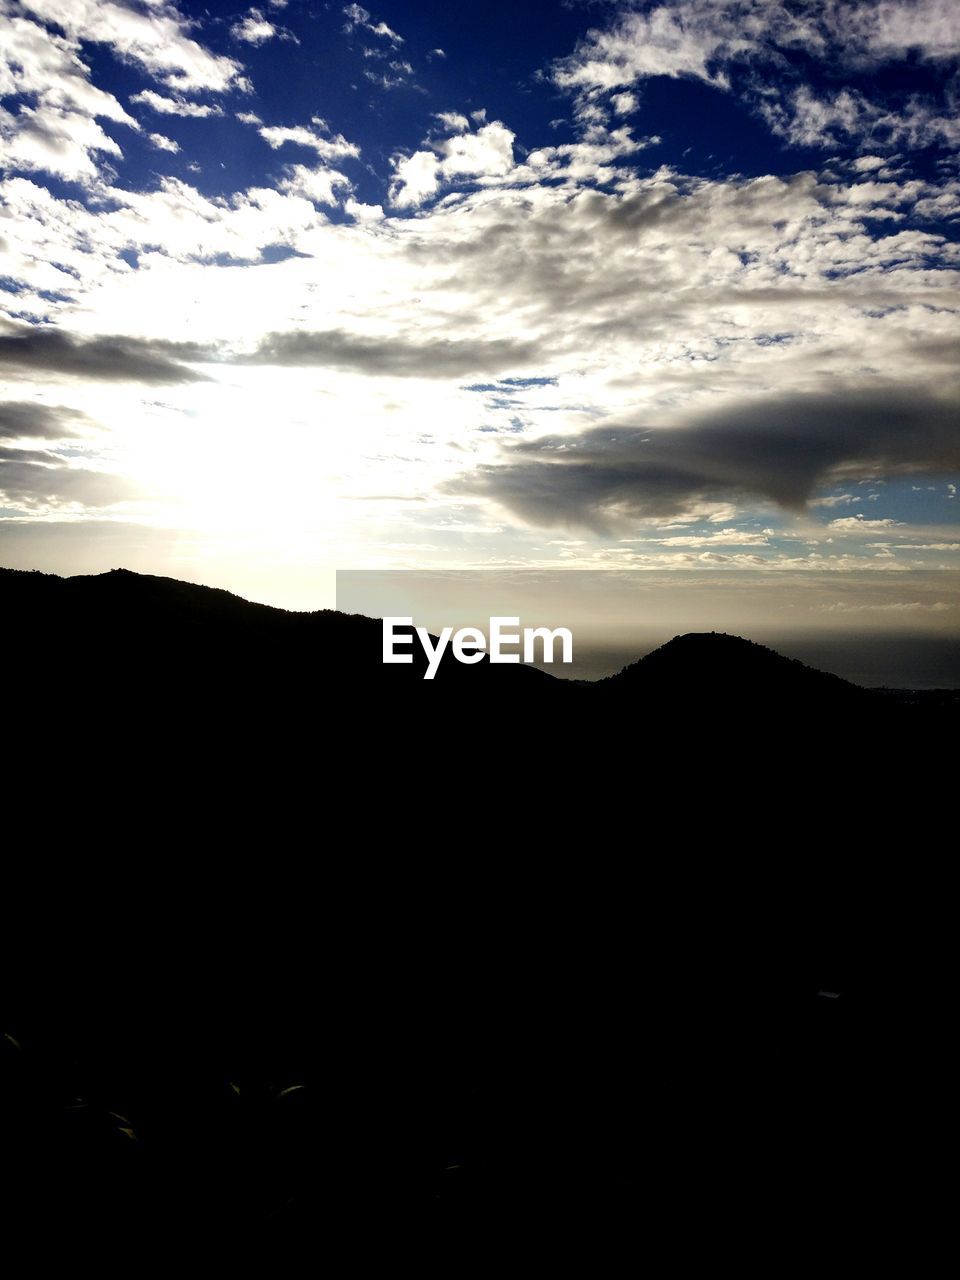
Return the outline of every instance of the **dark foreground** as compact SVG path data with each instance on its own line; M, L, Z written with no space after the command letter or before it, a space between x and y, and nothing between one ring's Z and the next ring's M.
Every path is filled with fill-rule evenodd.
M430 685L408 669L380 667L378 623L333 613L289 615L199 587L122 573L74 580L0 573L7 680L5 949L0 1144L13 1178L5 1239L123 1259L135 1273L160 1256L266 1257L271 1268L362 1272L371 1265L451 1270L571 1265L592 1271L650 1266L779 1266L802 1255L852 1261L868 1223L891 1222L913 1137L902 1106L925 1016L889 956L903 945L903 899L920 859L946 848L954 698L875 695L729 636L684 636L611 680L582 687L518 668L449 667Z

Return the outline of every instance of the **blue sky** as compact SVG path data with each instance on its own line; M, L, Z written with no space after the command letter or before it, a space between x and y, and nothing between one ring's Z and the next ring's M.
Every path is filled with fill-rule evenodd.
M0 0L0 258L0 562L67 573L123 566L204 581L295 608L331 603L335 569L556 567L849 573L851 588L876 571L889 586L862 609L917 624L956 628L956 594L912 591L911 574L960 567L957 274L960 215L960 7L951 0L671 0L654 3L329 4L268 0L258 7L115 0Z

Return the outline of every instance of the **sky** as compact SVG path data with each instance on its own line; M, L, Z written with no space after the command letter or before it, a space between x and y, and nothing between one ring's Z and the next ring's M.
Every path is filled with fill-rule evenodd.
M430 0L361 5L267 0L258 7L142 0L0 0L0 564L70 574L124 567L226 587L248 598L304 610L333 604L336 570L582 569L770 576L779 610L792 573L831 582L809 605L958 634L955 570L960 569L960 323L960 5L953 0L687 0L455 4Z

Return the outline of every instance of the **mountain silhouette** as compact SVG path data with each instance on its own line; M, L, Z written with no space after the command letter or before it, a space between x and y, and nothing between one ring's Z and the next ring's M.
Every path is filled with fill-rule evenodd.
M662 704L672 702L785 708L799 706L841 709L871 703L870 692L834 675L817 670L752 641L723 633L709 632L680 635L613 675L597 682L604 695L621 697L641 695Z
M751 759L752 776L810 765L812 743L820 769L869 787L870 754L850 747L854 738L897 751L906 737L916 744L901 767L943 769L932 737L957 718L956 695L865 690L739 637L707 632L679 636L606 680L570 681L525 664L458 663L447 649L434 681L423 680L427 660L419 643L411 643L412 664L384 665L380 620L328 610L299 613L245 601L226 591L122 570L72 578L0 569L6 664L16 675L7 695L26 761L45 757L54 742L72 755L71 788L110 778L122 803L177 761L185 776L225 799L240 779L256 773L250 800L281 784L296 809L318 785L310 769L313 750L325 752L324 777L340 797L364 809L371 784L388 805L406 805L422 784L425 761L438 794L452 794L468 782L469 804L477 803L477 771L518 770L531 803L518 807L520 827L555 821L566 801L543 800L561 774L575 775L579 794L635 785L634 769L673 785L677 758L711 736L736 747L736 754L709 753L700 784L722 789L733 760ZM236 811L226 802L217 821L236 822ZM22 785L37 785L29 771Z
M738 637L707 632L679 636L612 676L595 682L564 679L525 664L458 663L447 648L434 680L423 680L427 660L418 641L410 645L412 664L384 665L380 620L328 610L298 613L246 601L226 591L122 570L68 579L36 572L0 570L0 603L6 620L4 639L8 668L19 673L8 695L28 752L46 750L49 723L67 721L86 738L85 762L100 759L103 774L123 778L132 762L118 744L128 740L144 758L188 758L206 743L203 771L217 786L251 766L299 775L305 765L300 736L321 734L338 755L333 771L341 775L353 760L375 756L378 733L385 744L399 734L410 746L379 781L387 791L404 790L403 774L427 753L438 779L454 787L465 751L438 750L437 743L458 741L488 763L539 741L525 765L532 794L551 784L563 756L573 761L583 786L606 785L626 768L622 752L586 750L591 741L609 745L624 728L633 742L633 760L655 774L668 767L659 743L683 752L692 725L707 726L754 755L761 737L789 755L804 734L817 736L822 763L847 773L861 771L864 761L844 747L849 733L922 737L955 721L960 702L956 693L866 690ZM360 781L354 770L340 778L345 795ZM726 765L715 756L709 764L719 786Z
M380 620L329 610L294 612L250 602L225 590L117 569L104 574L66 578L34 571L0 569L0 600L8 620L7 642L23 656L53 657L69 632L71 649L117 675L138 673L144 685L148 659L150 681L161 679L172 665L188 669L211 661L210 678L260 653L263 661L286 654L272 678L281 679L300 662L337 682L349 675L385 685L415 684L421 692L426 661L419 643L410 646L413 664L382 665ZM713 632L680 635L612 676L595 682L563 680L535 667L491 664L487 656L473 667L457 663L447 650L436 679L441 683L457 680L461 689L480 684L486 697L495 682L539 695L546 688L554 698L568 696L573 687L602 689L604 695L678 697L762 698L799 697L840 700L869 692L740 637Z
M0 1027L0 1123L7 1162L18 1171L10 1218L36 1239L52 1232L100 1248L268 1247L275 1267L285 1251L349 1250L354 1260L438 1259L445 1271L511 1230L592 1255L622 1229L672 1248L693 1230L710 1245L764 1222L807 1233L823 1204L843 1201L850 1178L870 1186L896 1151L875 1123L889 1092L876 1066L894 1036L862 992L869 954L859 922L887 916L870 902L879 859L933 835L953 777L940 730L953 724L956 704L863 690L734 636L682 635L602 682L567 681L528 667L443 663L436 682L422 680L423 665L383 667L379 621L329 610L300 614L247 602L224 591L123 571L76 578L1 570L5 679L4 1025Z

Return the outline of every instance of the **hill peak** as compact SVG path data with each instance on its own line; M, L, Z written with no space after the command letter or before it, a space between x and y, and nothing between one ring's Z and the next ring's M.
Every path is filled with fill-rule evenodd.
M760 702L768 698L796 699L858 696L864 691L838 677L809 667L757 642L723 632L691 632L679 635L600 683L604 687L620 689L627 686L651 698L681 697L687 700L735 701L747 698Z

